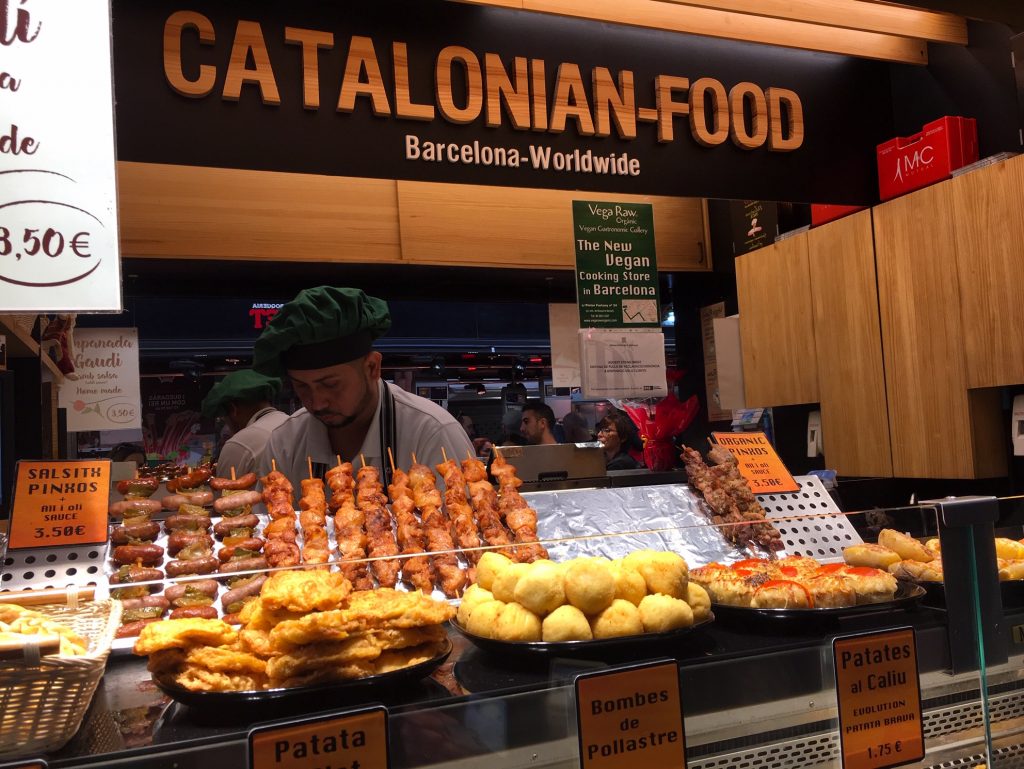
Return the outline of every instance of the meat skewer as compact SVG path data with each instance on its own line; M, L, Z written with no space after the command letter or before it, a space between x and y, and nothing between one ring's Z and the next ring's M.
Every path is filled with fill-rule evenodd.
M350 580L354 590L369 590L374 588L374 584L365 561L367 541L364 513L355 505L354 482L351 463L342 463L339 455L336 466L327 471L325 478L331 489L330 509L334 512L334 525L336 541L341 559L340 569L346 578Z
M388 486L392 509L396 520L397 542L402 555L413 556L404 559L402 567L403 580L427 595L432 594L435 577L430 561L425 557L418 557L414 554L426 552L427 539L422 527L414 512L415 507L412 491L409 486L409 476L394 465L393 455L389 446L389 457L392 467L392 483Z
M485 465L470 454L468 458L462 462L462 471L468 485L474 513L485 544L492 546L502 546L511 545L512 535L502 521L498 509L498 500L496 492L487 477L487 473ZM512 547L499 547L496 551L511 558L515 555Z
M476 522L466 494L466 480L462 471L457 462L449 458L442 447L443 462L435 467L445 483L445 504L454 529L455 536L459 546L465 550L465 555L469 563L468 575L470 582L475 582L475 566L481 554L479 549L481 542Z
M517 491L522 482L516 475L515 467L507 462L500 452L496 452L490 472L499 480L499 511L509 529L513 530L516 544L515 559L524 564L549 557L545 548L537 542L537 514Z
M442 591L450 598L460 595L466 583L466 572L459 566L455 553L446 551L453 551L455 546L451 534L451 522L442 509L441 493L437 490L434 473L428 466L418 463L413 454L413 463L409 472L413 501L420 514L427 541L427 549L433 554L430 559Z
M262 479L263 489L263 501L272 520L264 529L266 540L263 551L266 562L273 567L294 566L300 564L301 554L295 542L295 532L296 516L292 505L293 495L293 488L286 476L276 470L276 462L272 461L272 472Z
M385 556L393 556L398 554L398 548L392 527L392 517L386 506L387 499L384 495L377 468L365 463L365 459L361 457L363 465L357 472L356 487L356 503L365 517L369 556L375 558ZM397 560L388 559L373 561L370 567L382 587L394 588L397 583L398 572L400 567Z
M326 564L330 559L330 554L326 524L326 514L327 506L323 480L313 477L311 457L308 457L309 472L310 478L301 480L302 496L299 503L300 509L299 520L303 535L303 546L301 551L302 561L308 564Z

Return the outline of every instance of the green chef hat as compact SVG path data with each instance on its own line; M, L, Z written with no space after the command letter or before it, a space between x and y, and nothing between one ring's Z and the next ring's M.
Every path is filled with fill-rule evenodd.
M269 377L247 369L230 373L214 386L202 401L201 408L202 415L206 418L212 418L225 411L231 402L257 403L271 400L281 389L281 379Z
M352 361L365 355L371 350L373 341L387 332L391 324L388 306L383 300L368 296L359 289L321 286L304 290L293 300L282 307L255 342L253 366L257 371L272 376L284 376L288 370L307 370L324 368Z

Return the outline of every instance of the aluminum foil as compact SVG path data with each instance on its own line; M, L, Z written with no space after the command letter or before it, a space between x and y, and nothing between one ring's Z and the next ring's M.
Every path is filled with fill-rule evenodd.
M522 495L538 513L538 533L541 540L568 538L593 537L545 545L553 561L561 561L585 555L620 558L637 549L650 549L671 551L682 555L692 568L714 561L729 563L752 555L730 545L699 509L698 497L683 483L652 486L531 492ZM642 534L625 533L649 531Z

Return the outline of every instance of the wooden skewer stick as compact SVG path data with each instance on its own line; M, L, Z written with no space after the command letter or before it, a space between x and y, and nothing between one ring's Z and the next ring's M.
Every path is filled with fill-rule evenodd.
M276 463L276 459L272 458L272 469L275 473L277 470Z
M337 464L339 467L342 465L340 454L336 454L336 458Z
M390 464L392 471L392 473L396 472L396 467L391 447L389 445L388 450L388 455Z
M475 457L470 449L467 449L467 457L470 461L471 460L475 459Z
M412 462L414 464L418 464L417 458L415 452L411 452Z
M448 463L448 459L445 448L442 445L441 449L444 463Z
M366 467L366 463L364 454L360 452L360 459L362 467Z
M230 472L231 481L232 480L236 480L236 468L232 465Z
M314 478L313 473L311 456L307 455L307 463L309 475L310 480Z

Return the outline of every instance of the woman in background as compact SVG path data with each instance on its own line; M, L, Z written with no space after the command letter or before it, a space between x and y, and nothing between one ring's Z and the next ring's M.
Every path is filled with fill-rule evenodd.
M604 449L606 460L606 469L612 470L642 469L643 465L631 456L627 451L639 443L636 429L629 417L621 412L611 412L600 421L598 425L597 436Z

